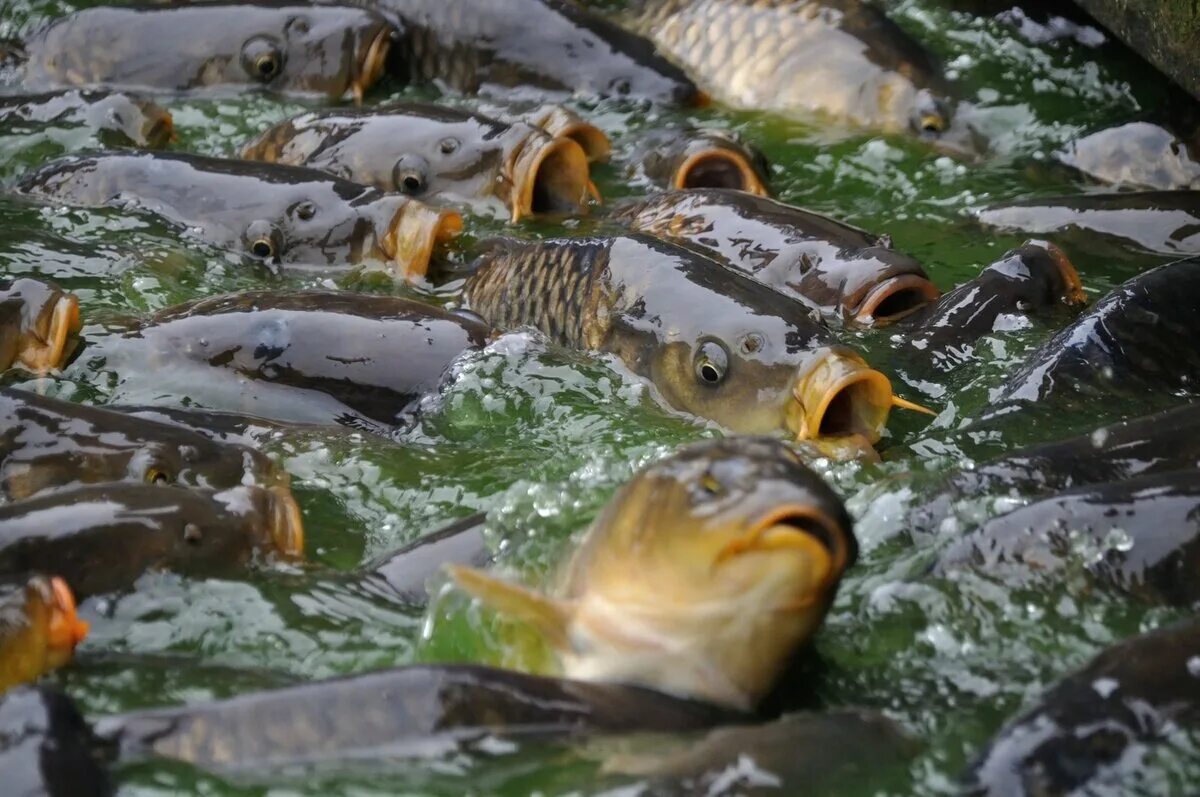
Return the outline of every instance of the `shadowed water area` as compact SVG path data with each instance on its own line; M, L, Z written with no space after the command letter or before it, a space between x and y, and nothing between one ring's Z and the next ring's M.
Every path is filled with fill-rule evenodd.
M304 516L308 567L281 566L232 580L147 574L130 594L84 600L79 613L92 627L73 664L51 675L90 715L199 702L316 679L412 663L468 662L548 672L548 650L526 627L496 618L436 576L428 605L414 605L341 576L460 517L487 512L485 535L500 567L532 584L545 582L608 497L639 468L720 429L668 412L616 358L569 351L519 331L462 357L414 426L388 439L354 429L263 431L257 442L287 469ZM912 541L906 519L942 476L1023 446L1086 433L1105 423L1183 404L1190 396L1130 391L1056 402L1016 423L963 431L966 422L983 414L1025 357L1072 318L1067 310L1037 320L1009 316L970 349L952 374L908 380L893 355L898 329L845 329L837 335L892 379L896 391L935 410L936 418L897 411L879 445L879 463L813 462L848 505L861 549L815 642L816 657L788 680L806 707L881 709L921 742L911 761L885 762L868 778L842 774L830 794L954 795L964 766L1001 726L1056 681L1116 641L1187 616L1183 609L1149 605L1097 587L1085 568L1099 553L1082 545L1056 574L1018 586L970 570L931 575L932 564L967 531L1030 500L1008 491L959 496L944 519ZM1071 38L1049 41L990 17L955 11L953 0L886 0L888 15L940 58L973 126L990 140L990 152L977 162L957 161L912 138L865 132L831 122L711 108L678 111L621 100L560 98L610 134L616 153L633 148L641 132L686 122L736 131L767 154L776 197L892 238L895 248L918 258L941 290L951 290L1031 236L982 227L974 213L992 204L1098 190L1052 162L1051 154L1076 137L1138 117L1169 100L1166 80L1114 41L1093 47ZM458 283L402 285L383 272L274 274L193 240L148 214L42 206L0 195L0 277L41 276L79 295L87 346L60 375L38 379L10 371L2 383L85 403L219 407L195 372L110 366L102 345L130 320L191 299L245 289L341 287L453 304ZM638 776L610 773L611 748L484 739L462 746L434 746L412 759L223 779L179 764L150 761L117 772L120 795L290 795L653 794ZM207 98L163 98L178 135L169 150L230 157L269 126L317 105L260 94ZM1125 280L1173 258L1110 241L1082 245L1074 234L1046 234L1070 255L1091 303ZM1150 762L1135 780L1098 785L1104 794L1181 794L1200 780L1200 740L1181 734L1143 752ZM0 177L6 184L53 157L104 145L83 128L25 129L16 123L0 128ZM598 229L596 212L563 222L470 215L451 256L466 263L473 242L504 232L527 238L570 236ZM13 37L85 4L0 0L0 39ZM476 111L489 100L400 85L386 77L364 102L441 101ZM592 175L607 204L653 191L615 165L599 164ZM771 776L731 766L731 794ZM661 737L636 743L642 752L680 742ZM620 2L591 4L615 15Z

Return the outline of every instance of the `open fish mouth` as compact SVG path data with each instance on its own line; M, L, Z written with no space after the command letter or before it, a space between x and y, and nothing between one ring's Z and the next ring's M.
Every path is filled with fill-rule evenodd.
M350 88L356 105L361 105L366 91L376 83L384 73L387 59L392 43L394 32L390 26L383 26L379 32L372 38L358 65L357 73L352 80Z
M744 534L733 539L719 550L713 565L719 565L737 556L753 552L793 552L807 559L812 579L801 602L818 600L832 582L836 581L851 561L852 555L845 531L829 516L814 507L800 504L793 504L776 507L760 519ZM787 607L793 609L803 608L798 604Z
M794 384L788 414L788 424L798 441L813 441L819 445L824 441L852 438L860 439L871 445L880 440L893 405L933 415L930 410L894 396L889 379L884 374L869 367L861 357L851 352L826 350L814 363L802 372Z
M81 330L81 322L78 299L72 294L62 294L54 300L53 306L44 310L33 329L26 330L23 336L23 344L17 358L17 362L34 373L43 374L62 367L67 355L70 338Z
M303 557L305 545L305 538L300 508L287 487L277 485L268 489L268 504L270 515L270 533L276 549L282 556L299 559Z
M711 147L689 154L674 172L671 185L676 189L713 188L735 189L761 196L769 195L767 189L751 163L742 153L721 147Z
M588 159L582 147L572 138L551 138L547 136L531 135L521 145L512 162L512 195L509 202L514 223L529 215L548 213L578 213L583 209L593 188L589 178Z
M393 260L398 274L408 279L423 278L428 272L433 254L437 247L456 237L463 229L462 216L456 211L432 207L417 200L409 199L397 212L392 220L388 231L381 241L381 247L387 257Z
M52 668L64 665L71 657L76 647L86 636L89 631L89 624L78 617L75 597L67 584L61 577L54 577L38 587L45 587L45 594L40 596L49 609L49 618L47 635L48 663Z
M904 275L887 279L871 289L861 303L855 315L855 321L866 324L877 324L893 322L912 314L939 298L941 292L927 279L917 275Z
M530 123L542 129L553 138L570 138L580 145L590 163L601 162L610 156L612 147L610 139L604 131L586 121L568 109L556 105L539 111L530 118Z

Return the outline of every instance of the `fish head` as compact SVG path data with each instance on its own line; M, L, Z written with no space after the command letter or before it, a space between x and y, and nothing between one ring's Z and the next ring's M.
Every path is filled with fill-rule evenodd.
M257 553L289 560L301 559L303 555L304 535L301 514L294 497L285 485L270 487L240 486L220 491L191 491L183 496L178 488L161 487L157 490L165 496L157 502L152 495L143 494L138 497L140 514L143 518L155 515L161 519L160 533L165 550L163 560L169 567L191 573L218 572Z
M42 374L61 368L75 347L81 324L78 298L51 285L33 279L19 278L14 280L0 280L0 358L0 368L18 366L37 374Z
M863 325L883 325L897 321L919 311L936 300L941 294L919 262L904 253L893 250L888 239L882 239L877 245L842 253L837 257L819 261L802 277L806 282L821 281L829 295L838 297L839 310L844 319Z
M1054 244L1041 240L1028 240L1021 246L1009 251L999 260L987 267L981 275L990 286L988 290L1000 295L1005 303L1015 311L1061 306L1080 307L1087 303L1078 272L1064 251Z
M926 88L915 93L909 119L910 130L920 139L929 143L939 152L960 160L978 161L988 149L988 141L970 123L970 104L955 105L952 100L938 95Z

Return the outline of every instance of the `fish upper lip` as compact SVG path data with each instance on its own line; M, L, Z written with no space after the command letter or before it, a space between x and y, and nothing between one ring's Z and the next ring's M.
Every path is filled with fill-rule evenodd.
M830 565L822 583L822 588L840 576L849 562L849 551L845 543L843 529L828 514L811 505L797 503L778 506L767 512L752 525L746 534L733 540L718 553L716 560L717 565L736 554L749 550L793 547L809 549L814 540L827 555ZM787 532L782 538L778 536L769 539L765 536L778 525L796 520L813 521L824 534L819 535L802 528Z
M607 159L611 153L611 141L604 131L560 106L552 106L534 117L530 123L541 128L553 138L569 138L576 141L584 151L590 163Z
M50 611L47 636L47 643L53 658L66 659L86 636L89 631L89 623L78 618L75 598L66 581L59 577L54 577L49 580L47 602Z
M536 196L539 189L555 194L554 198L578 211L584 207L588 195L594 187L590 181L587 155L578 142L571 138L545 136L532 132L515 149L510 161L511 196L509 203L513 222L518 221L524 217L536 213ZM548 168L554 168L552 173L544 172Z
M407 199L390 220L388 230L381 239L381 247L385 255L394 261L397 271L407 279L417 279L427 274L433 252L436 246L458 235L463 227L462 215L452 210L432 207L414 199Z
M25 330L24 334L26 341L16 359L32 372L42 374L60 367L66 354L68 340L71 334L76 333L81 329L81 323L78 298L74 294L66 293L56 298L45 327L44 333L37 329Z
M793 402L789 409L789 423L799 441L829 436L861 435L873 445L881 436L893 403L891 384L884 374L869 367L861 357L854 353L829 350L799 374L792 388ZM834 400L842 397L852 405L841 409L850 415L845 420L846 428L829 433L822 430Z
M297 503L287 487L277 485L267 489L270 513L270 534L277 551L283 555L292 558L301 558L304 552L305 538L301 513Z
M680 190L689 188L687 178L694 169L707 161L720 160L734 165L741 175L743 184L739 190L761 196L767 196L769 192L750 162L742 153L723 147L713 146L702 149L687 156L684 161L677 167L672 176L672 187Z
M917 305L901 313L888 316L882 319L876 319L873 314L885 300L902 291L915 289L923 293L929 302L935 301L940 295L940 291L925 277L914 274L906 274L886 279L871 289L860 303L854 314L856 321L866 324L895 321L920 309L923 305Z
M357 72L351 82L351 89L356 105L361 105L365 93L383 74L395 31L390 25L383 24L380 30L371 40L357 66Z

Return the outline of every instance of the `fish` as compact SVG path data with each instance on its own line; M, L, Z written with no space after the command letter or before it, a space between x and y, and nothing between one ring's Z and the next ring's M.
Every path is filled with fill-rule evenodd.
M909 377L924 377L934 373L948 373L969 361L973 355L972 344L997 330L1002 319L1015 316L1030 318L1052 318L1057 311L1077 312L1088 303L1078 271L1062 249L1045 241L1031 240L1011 250L985 268L974 278L960 285L899 324L904 342L905 364L899 368Z
M157 388L172 381L200 403L209 402L217 409L244 413L269 421L352 425L383 433L383 428L407 423L423 397L435 391L452 363L464 352L482 348L493 334L490 328L471 316L396 297L339 291L307 290L285 291L258 290L199 299L160 311L136 329L98 343L93 349L105 358L105 367L133 378L152 367Z
M289 476L264 453L248 446L217 443L196 432L98 407L87 406L12 388L0 388L0 497L16 501L53 488L119 481L150 484L171 484L219 490L250 483L286 490Z
M561 346L615 354L634 373L651 381L668 406L716 422L738 433L765 434L784 432L840 457L839 449L869 447L881 438L892 405L924 410L892 394L890 381L853 351L835 344L830 330L801 303L693 251L642 234L633 235L547 240L537 242L497 241L475 261L473 273L465 280L463 295L471 310L500 330L531 325Z
M1023 406L1040 405L1073 397L1108 395L1125 392L1142 396L1148 389L1158 392L1195 393L1195 374L1200 373L1200 355L1194 347L1179 344L1200 337L1200 258L1193 258L1153 268L1118 286L1070 324L1032 352L1021 366L1010 374L982 420L999 417Z
M585 209L591 186L587 156L575 139L549 136L538 127L522 122L508 123L472 112L432 104L410 103L359 109L342 109L308 112L275 125L245 147L241 157L252 160L313 168L339 178L411 196L425 202L461 205L476 211L501 210L514 222L538 213L579 213Z
M242 569L261 556L296 559L303 555L304 535L301 512L290 491L276 487L240 486L217 492L166 485L103 483L52 491L0 506L0 575L50 571L63 578L80 600L132 588L136 580L150 570L167 570L192 575L228 574Z
M255 90L339 100L349 93L359 103L367 90L382 76L395 30L379 14L367 9L344 6L262 2L255 3L193 2L168 5L158 4L86 8L55 20L26 38L23 44L22 86L37 89L84 86L140 91L178 92Z
M194 237L271 269L302 266L342 268L373 261L391 262L398 275L414 278L425 275L436 247L459 233L463 222L458 212L432 208L411 198L352 183L311 169L178 153L116 151L74 155L48 162L19 179L16 189L20 194L47 202L82 207L115 207L152 213Z
M1147 602L1190 606L1200 598L1194 575L1200 566L1200 471L1193 469L1134 477L1119 481L1074 488L1033 502L992 519L945 550L936 563L934 574L943 575L966 569L984 572L1016 586L1042 579L1053 579L1073 562L1081 561L1097 582Z
M629 228L700 249L705 254L817 309L824 317L871 325L891 322L911 314L938 298L940 293L917 260L893 248L890 238L873 234L812 211L728 189L710 188L695 190L664 192L620 209L613 218Z
M692 445L642 470L616 492L584 535L561 576L553 597L459 564L446 567L458 586L495 610L532 623L555 649L564 675L571 679L634 684L740 711L752 711L775 684L798 649L817 631L833 599L842 575L857 559L857 545L849 516L837 495L782 442L765 438L727 438Z
M475 93L490 87L510 88L518 86L601 97L629 98L682 106L703 106L709 101L682 70L660 55L651 41L627 31L578 4L562 0L377 0L371 5L390 17L402 34L392 49L393 64L388 74L411 83L437 82L460 92Z
M1147 749L1166 740L1169 727L1192 732L1200 725L1200 685L1195 663L1200 656L1200 620L1193 618L1122 640L1101 651L1080 669L1068 675L1042 693L1028 710L1010 721L970 763L959 784L963 793L976 797L1019 797L1095 793L1091 786L1110 786L1106 793L1129 793L1135 784L1143 785Z
M1200 157L1193 157L1194 150L1172 131L1151 122L1131 122L1101 130L1070 142L1052 155L1057 161L1078 171L1088 178L1108 185L1159 190L1175 190L1200 189Z
M555 103L545 103L517 112L510 106L498 106L495 114L501 118L508 118L512 116L542 129L549 135L556 138L563 137L570 138L576 141L584 151L590 163L602 162L608 159L612 151L612 143L608 135L599 127L589 121L573 110L563 105Z
M17 687L0 696L0 772L4 772L6 793L23 797L112 797L114 788L91 727L72 698L57 688L40 685Z
M411 605L425 605L429 600L428 586L434 578L441 575L444 565L451 563L481 568L492 564L494 557L484 534L486 515L477 513L423 535L416 540L365 565L360 573L353 574L353 578L375 594L387 594L401 599Z
M680 732L738 720L734 713L633 686L576 682L471 665L426 665L395 668L254 693L197 705L141 711L99 718L94 731L104 745L115 749L118 760L132 762L154 756L186 762L213 773L243 773L309 765L427 756L431 744L466 743L487 737L554 740L634 730Z
M977 220L986 227L1045 236L1054 234L1056 242L1071 249L1094 249L1102 242L1136 251L1182 257L1200 253L1200 191L1132 191L1042 198L991 206L975 212Z
M28 683L69 662L77 645L87 636L89 625L77 617L75 599L70 588L62 578L34 575L0 578L0 692Z
M946 145L963 136L961 126L955 126L949 84L932 54L876 7L860 0L641 0L633 4L625 22L633 30L649 36L667 56L687 70L702 90L718 101L737 109L771 111L793 116L822 117L858 127L893 133L906 133Z
M159 149L165 147L175 136L172 116L168 111L148 98L116 92L86 89L70 89L43 93L0 96L0 125L6 129L31 130L62 126L83 127L108 136L113 144Z
M657 186L668 189L689 189L698 188L733 189L761 196L770 195L769 182L770 165L762 152L734 133L718 129L705 129L688 126L669 126L635 136L629 155L623 158L627 172L646 178Z
M76 337L82 328L78 297L51 284L36 279L0 277L0 372L15 366L39 375L62 368L77 343Z

